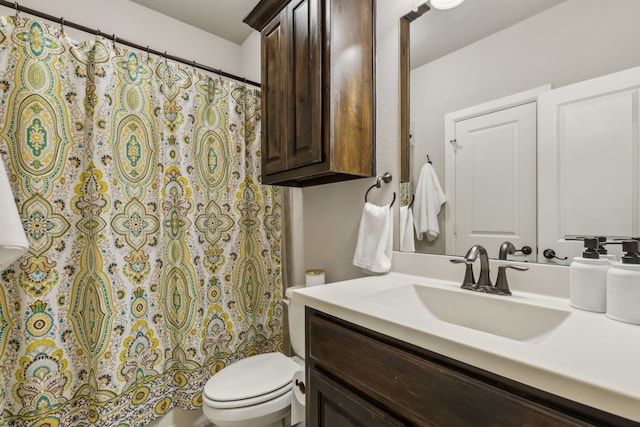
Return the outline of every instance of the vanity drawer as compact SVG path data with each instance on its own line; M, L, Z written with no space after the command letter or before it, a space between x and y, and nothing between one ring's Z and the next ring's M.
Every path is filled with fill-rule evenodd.
M399 346L400 342L308 309L307 318L307 360L310 367L321 372L409 425L446 426L576 426L593 425L532 401L488 383L432 360L411 345Z

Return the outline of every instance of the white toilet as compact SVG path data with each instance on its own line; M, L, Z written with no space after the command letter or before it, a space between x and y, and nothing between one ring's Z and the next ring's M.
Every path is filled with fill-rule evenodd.
M291 423L291 408L293 396L293 374L304 368L304 342L305 338L304 321L304 306L294 303L293 290L302 286L295 286L285 290L288 301L288 317L289 333L293 349L297 356L288 357L278 352L263 354L245 358L226 367L207 382L203 391L203 414L218 427L289 427Z

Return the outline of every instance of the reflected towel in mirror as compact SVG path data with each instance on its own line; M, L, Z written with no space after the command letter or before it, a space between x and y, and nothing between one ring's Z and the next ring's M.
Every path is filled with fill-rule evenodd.
M413 236L414 229L412 207L408 206L401 206L399 216L400 214L400 251L405 252L415 252L415 244Z
M438 214L440 213L441 207L446 201L446 197L442 189L434 168L431 163L425 163L421 170L419 178L417 183L413 208L413 217L417 240L422 240L425 234L428 241L435 240L439 235Z

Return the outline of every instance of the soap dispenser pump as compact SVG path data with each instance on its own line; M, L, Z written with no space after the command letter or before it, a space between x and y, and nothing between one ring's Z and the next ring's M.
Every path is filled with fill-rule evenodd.
M599 238L584 238L584 250L582 254L582 258L593 259L599 259L600 255L598 250L600 246Z
M624 254L620 262L613 263L607 274L607 291L606 316L613 319L629 323L640 324L640 243L636 240L627 240L622 243L622 247Z
M607 249L605 245L613 243L611 242L607 242L607 238L604 236L599 236L597 237L598 241L598 246L597 251L600 259L608 259L611 263L616 261L616 259L615 255L611 254L609 254Z
M575 257L570 265L570 305L579 309L596 312L606 312L606 298L607 274L610 264L609 259L601 259L598 252L599 242L598 238L584 238L584 250L581 257Z
M634 239L635 240L630 240L623 242L622 247L624 254L621 263L623 264L636 265L640 264L640 252L639 254L640 243L639 241Z

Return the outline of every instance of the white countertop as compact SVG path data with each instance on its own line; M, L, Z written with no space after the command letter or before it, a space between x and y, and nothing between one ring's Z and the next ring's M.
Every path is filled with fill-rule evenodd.
M640 326L615 321L608 318L602 313L593 313L570 308L568 299L512 290L513 296L481 295L487 298L508 298L530 304L566 310L571 313L562 324L543 338L534 342L518 341L432 319L415 316L409 309L401 312L386 309L382 305L374 310L360 298L372 293L412 284L422 284L458 291L459 283L451 281L393 272L386 275L362 278L318 286L304 288L296 291L296 299L305 305L355 324L531 386L635 421L640 421Z

